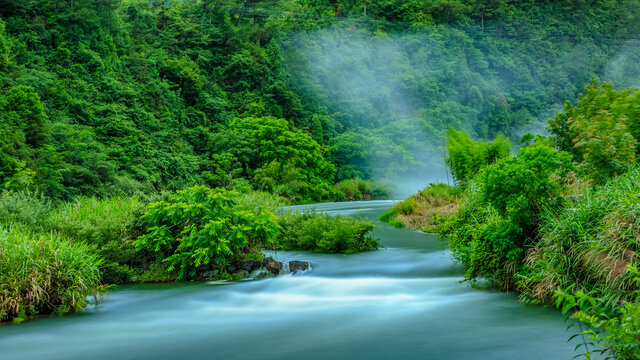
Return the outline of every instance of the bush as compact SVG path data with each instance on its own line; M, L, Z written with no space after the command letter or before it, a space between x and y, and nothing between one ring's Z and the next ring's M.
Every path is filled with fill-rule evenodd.
M231 262L231 258L251 254L261 257L260 249L265 246L275 246L279 228L271 211L261 208L252 211L241 209L238 205L239 193L220 189L213 189L203 186L196 186L176 193L167 200L150 204L147 211L141 218L148 227L148 232L137 240L137 248L160 252L166 256L163 261L169 264L167 271L178 270L178 279L195 277L198 271L211 265L224 267Z
M341 181L334 186L335 191L340 195L341 199L349 201L379 199L386 198L391 195L391 190L386 184L370 180L362 180L357 178L355 179L349 179Z
M599 83L597 79L585 87L585 93L581 94L575 106L567 102L564 107L563 112L556 115L555 119L549 119L549 129L553 135L552 139L558 148L573 154L575 159L580 162L578 166L586 178L591 180L598 184L604 184L610 178L619 176L633 167L640 153L640 149L635 145L640 138L640 109L637 105L640 100L640 91L636 88L627 88L617 91L611 83Z
M450 128L447 133L448 139L447 152L448 150L448 157L446 161L456 181L460 186L465 187L485 165L491 164L502 158L509 156L510 150L510 141L500 133L491 143L479 141L477 142L468 137L464 132Z
M0 223L7 225L14 223L18 224L22 224L30 229L36 229L43 230L48 229L49 223L48 217L53 209L53 205L51 201L42 195L29 192L19 192L5 191L0 194Z
M81 311L87 304L87 296L99 294L102 290L100 284L99 259L84 243L72 243L55 234L33 234L18 227L0 226L0 321L13 319L18 322L39 314L63 314L70 311Z
M583 341L575 348L582 347L583 351L582 355L587 359L595 358L593 354L608 355L607 359L640 359L640 291L636 290L629 293L633 296L630 302L626 302L612 310L601 298L595 297L594 291L584 292L571 285L566 289L557 291L554 296L556 300L556 306L562 309L563 314L578 321L580 331L571 338L579 337ZM640 284L640 274L636 266L629 265L627 269L628 274L636 284L636 289Z
M288 212L279 217L279 223L283 230L280 239L280 248L286 250L303 250L324 253L354 253L375 250L381 246L371 233L375 226L370 222L360 219L339 216L335 217L309 210L309 212Z
M237 199L237 206L239 209L257 212L262 210L267 209L275 213L280 212L282 207L290 205L290 202L286 199L270 193L257 191L249 191L251 192L242 193Z
M526 250L535 246L539 238L538 229L544 212L556 210L562 206L566 183L567 173L573 168L570 155L538 143L532 145L522 148L515 157L503 159L483 169L467 190L466 199L457 215L445 225L444 234L448 236L454 258L464 266L467 279L485 278L492 281L495 286L504 290L516 289L516 279L525 272L524 259Z

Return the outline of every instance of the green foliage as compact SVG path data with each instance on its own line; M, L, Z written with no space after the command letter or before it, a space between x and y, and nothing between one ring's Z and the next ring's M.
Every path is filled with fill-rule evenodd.
M464 201L459 212L445 227L444 232L448 237L451 249L456 260L463 264L467 278L474 279L482 277L492 281L497 287L507 290L516 288L515 280L526 271L523 261L527 250L535 245L539 240L538 227L544 213L561 207L563 203L562 197L567 185L563 180L572 167L570 154L557 151L544 145L535 144L520 149L516 156L503 159L483 169L474 182L470 184Z
M625 273L626 265L636 260L636 254L640 249L637 239L640 229L640 198L640 171L636 169L621 177L613 180L600 190L590 190L577 198L578 203L561 211L547 214L540 229L541 238L535 248L528 253L526 261L530 267L530 274L523 280L522 287L534 297L549 301L556 291L572 286L574 291L590 292L610 308L615 307L620 300L629 301L634 288L633 275Z
M358 200L381 199L388 198L391 194L391 189L386 184L379 182L368 180L362 180L357 178L355 179L349 179L341 181L334 186L335 191L340 194L340 198L350 201Z
M588 3L555 1L541 2L441 0L436 1L388 0L368 4L368 16L376 21L361 20L363 2L272 1L252 3L253 11L243 2L163 1L128 0L90 2L4 1L0 9L0 128L0 185L11 190L36 190L52 198L68 200L80 195L106 197L180 189L196 184L229 188L241 178L248 180L255 189L274 192L298 203L334 199L333 182L353 179L419 180L427 174L444 173L441 146L448 126L463 129L473 137L494 138L501 132L513 141L523 128L534 128L552 106L574 99L582 85L597 74L625 46L621 40L638 32L637 1L627 0ZM276 152L257 153L256 143L234 135L247 129L242 119L254 119L251 128L266 126L259 141L272 142ZM271 132L275 119L285 119L286 131ZM634 69L630 64L610 73L625 74ZM290 160L292 142L302 145Z
M579 332L571 337L570 340L579 336L581 340L576 349L582 347L584 351L582 353L585 359L594 359L596 354L607 356L606 358L625 359L640 359L640 292L635 290L633 302L626 302L613 312L603 305L601 299L594 297L593 291L586 293L571 287L557 291L554 295L557 307L562 309L562 313L568 317L577 321L579 326ZM640 286L640 278L638 270L635 266L630 265L627 270L636 283Z
M290 211L283 214L278 221L283 230L280 239L280 248L286 250L304 250L323 253L344 253L349 254L379 249L380 245L370 232L375 228L372 223L364 220L341 216L333 217L327 214L318 213L313 211L301 212Z
M82 243L72 243L56 234L33 234L21 227L0 225L0 321L13 319L16 323L43 313L60 315L72 311L81 311L87 304L87 297L91 295L99 295L103 290L100 284L99 258L91 252L88 246Z
M250 169L256 169L253 178L254 187L260 190L269 191L297 202L321 201L333 197L333 191L331 187L335 171L335 167L323 157L321 146L313 140L311 136L299 130L290 130L287 120L270 117L249 117L247 118L236 118L231 122L228 132L215 135L221 151L228 151L237 161L240 168L247 169L247 175Z
M564 110L553 119L549 119L549 128L554 135L553 140L560 149L571 152L580 163L579 167L584 175L598 184L602 184L611 178L621 175L634 165L640 150L636 145L637 140L640 136L640 93L637 88L632 88L616 91L611 83L600 84L595 79L592 84L585 87L585 91L578 100L575 107L569 103L565 104Z
M103 281L110 284L115 284L135 281L145 260L149 258L149 254L136 252L131 234L131 227L145 204L137 197L97 199L97 198L80 197L72 201L58 206L50 215L48 219L48 227L52 230L73 241L89 244L93 252L102 259L100 267Z
M178 270L178 279L191 278L196 276L198 267L213 264L224 266L228 264L232 256L258 251L263 246L275 246L279 229L273 213L262 208L256 211L237 209L237 193L220 189L213 190L203 186L199 186L180 191L169 197L167 201L151 203L141 220L149 227L147 233L139 238L136 243L138 249L148 249L166 254L164 261L169 264L168 271Z
M53 203L41 194L37 194L26 192L19 192L3 191L0 195L0 224L7 226L14 224L19 224L29 229L36 231L48 231L50 223L48 219L54 208Z
M461 131L450 128L448 132L448 157L446 160L457 183L464 187L468 184L485 165L491 164L509 155L510 151L510 144L508 139L499 134L491 143L481 142L475 142Z

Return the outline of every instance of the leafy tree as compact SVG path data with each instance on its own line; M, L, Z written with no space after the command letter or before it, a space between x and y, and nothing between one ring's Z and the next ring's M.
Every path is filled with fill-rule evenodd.
M640 100L640 92L636 89L627 89L616 91L611 83L600 84L596 79L592 84L586 86L584 94L580 97L575 107L565 103L564 111L549 121L549 128L554 135L553 140L559 148L572 153L580 163L579 167L587 177L600 184L604 183L610 178L620 175L634 165L640 150L635 146L640 132L640 108L637 104Z
M509 155L510 151L510 144L508 139L499 134L491 143L481 142L475 142L461 131L450 128L448 132L448 154L447 162L455 179L460 185L465 186L471 181L480 170L483 167Z

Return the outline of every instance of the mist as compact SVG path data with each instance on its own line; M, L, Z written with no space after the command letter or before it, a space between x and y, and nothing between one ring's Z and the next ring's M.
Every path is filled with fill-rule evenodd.
M394 190L394 197L403 198L434 182L454 182L445 165L446 130L450 127L463 130L474 138L493 139L499 132L509 136L516 148L520 136L527 132L545 134L546 120L560 110L565 101L575 99L585 85L597 76L640 80L640 69L637 64L637 44L630 44L612 59L591 43L568 47L555 58L550 57L547 68L540 68L537 60L520 49L504 50L497 46L502 39L493 35L480 35L476 32L444 26L423 30L389 34L379 31L370 31L345 22L331 28L294 33L283 44L286 68L292 75L293 85L317 113L324 113L336 123L337 134L334 144L340 141L340 133L356 133L366 139L366 163L353 164L367 169L362 176L387 181Z

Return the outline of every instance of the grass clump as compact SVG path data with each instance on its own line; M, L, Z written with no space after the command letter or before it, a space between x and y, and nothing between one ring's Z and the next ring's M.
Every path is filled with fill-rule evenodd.
M458 209L462 192L461 188L441 183L437 184L431 184L423 190L418 192L405 200L396 204L390 209L381 214L378 218L382 221L387 222L391 225L399 228L406 227L417 229L426 232L438 233L441 229L441 225L455 214Z
M41 194L29 192L21 192L5 191L0 193L0 223L7 225L12 224L22 224L30 229L39 230L49 230L49 225L48 217L54 208L53 203L47 198Z
M635 285L632 274L626 271L627 267L638 262L637 254L640 248L640 170L636 169L628 174L613 180L600 190L588 191L579 202L556 213L548 214L543 224L541 238L536 247L528 252L526 261L530 268L530 276L525 277L522 284L534 297L549 300L558 290L573 286L574 290L583 292L596 291L593 295L601 298L611 306L615 306L620 300L629 301Z
M87 304L87 296L100 294L102 290L100 282L100 259L84 243L73 243L56 234L35 234L19 227L0 226L0 321L11 320L19 322L40 314L62 314L72 311L81 311Z
M114 284L136 281L144 267L144 263L150 261L151 254L137 252L133 243L131 227L144 207L144 202L136 197L119 197L100 199L92 197L80 197L73 201L63 204L50 213L49 217L50 229L75 242L84 242L92 246L92 252L98 255L103 261L101 266L104 282Z
M348 254L375 250L381 246L371 233L375 226L371 222L361 219L339 216L333 217L329 215L313 211L305 212L295 212L291 211L281 215L278 222L282 228L282 232L280 236L280 249L287 250L303 250L324 253L344 253Z

